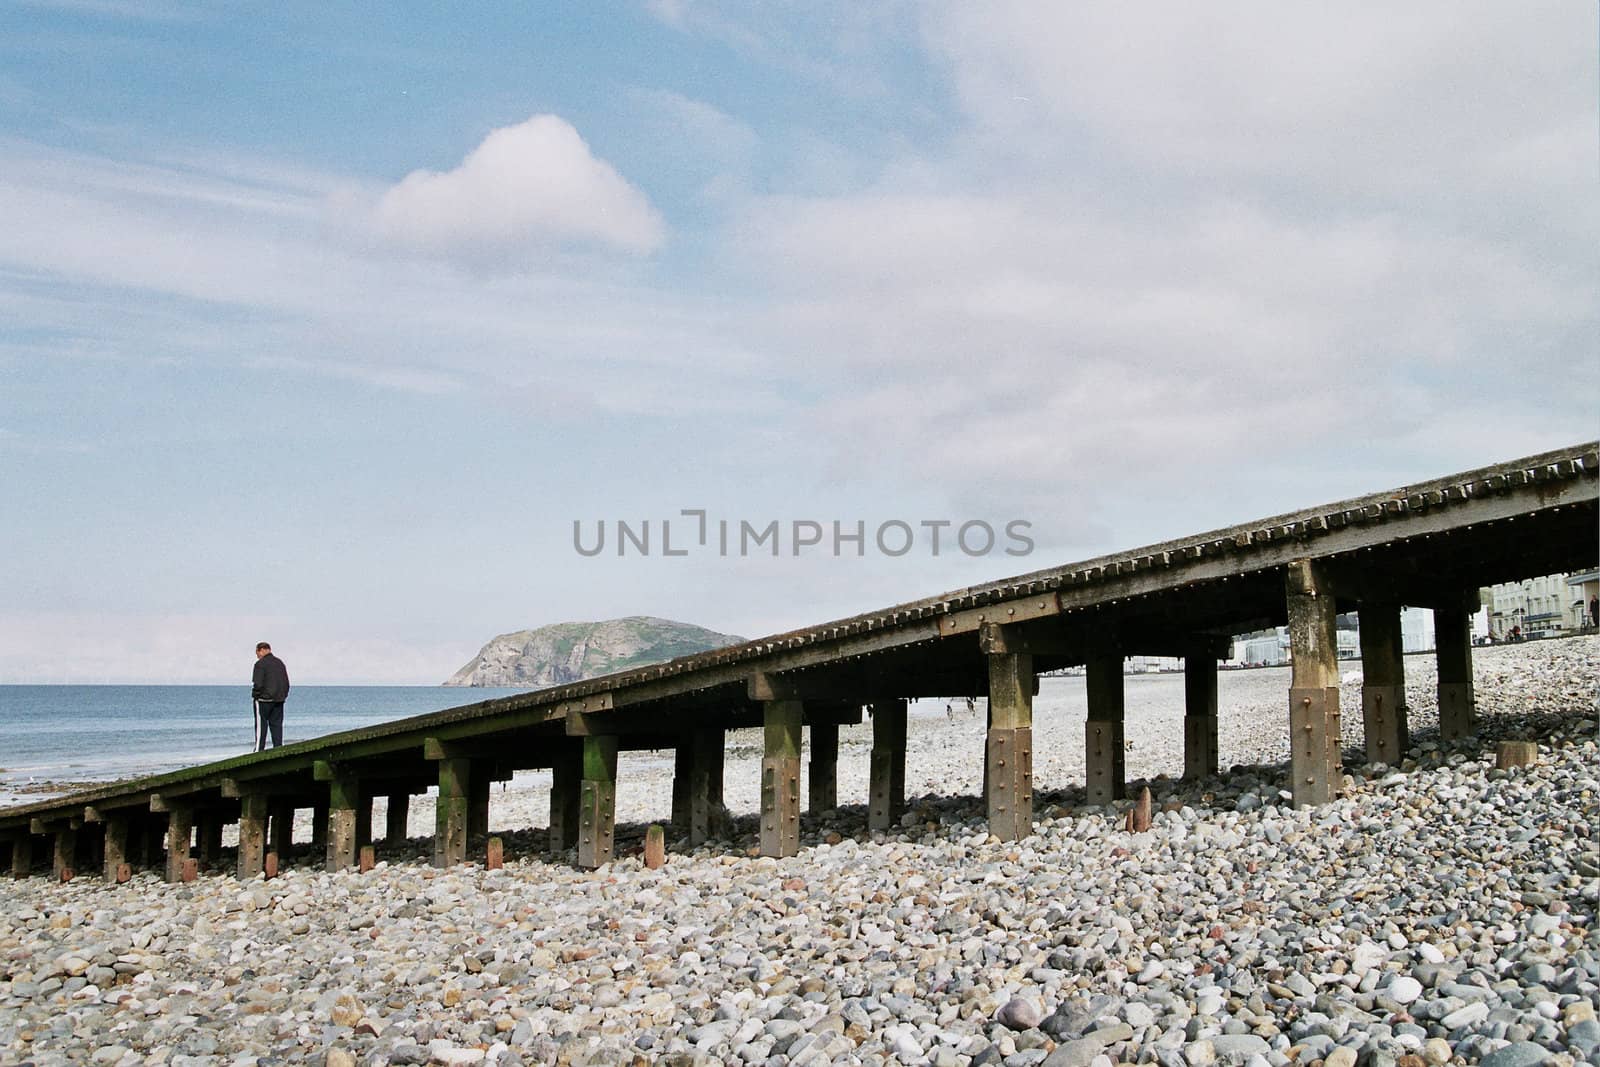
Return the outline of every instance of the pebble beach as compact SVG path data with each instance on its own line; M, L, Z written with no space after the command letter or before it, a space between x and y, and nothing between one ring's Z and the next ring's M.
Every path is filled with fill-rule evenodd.
M1287 670L1225 672L1220 685L1220 776L1183 783L1181 709L1160 679L1128 678L1127 777L1150 787L1155 815L1148 832L1123 829L1127 802L1105 809L1083 803L1081 679L1044 678L1035 711L1035 835L1014 843L989 837L980 798L983 708L921 701L909 718L906 815L896 833L868 833L864 808L870 724L841 729L838 810L804 818L801 854L783 861L755 857L759 734L730 733L724 795L733 818L727 837L692 850L670 837L667 865L647 870L636 851L647 821L666 821L671 753L625 753L618 767L619 860L591 873L543 857L549 778L523 774L491 796L491 828L506 844L504 869L428 867L431 800L414 797L407 845L381 851L374 871L325 874L308 852L278 878L245 884L223 873L172 886L145 872L119 887L95 878L0 880L0 1063L37 1065L500 1064L1004 1064L1008 1067L1412 1067L1600 1064L1599 722L1600 640L1592 636L1473 650L1480 735L1455 745L1439 743L1431 656L1407 657L1412 747L1399 767L1363 763L1358 662L1341 677L1346 779L1342 798L1322 808L1293 810L1285 792ZM1496 770L1493 745L1503 738L1538 742L1534 766Z

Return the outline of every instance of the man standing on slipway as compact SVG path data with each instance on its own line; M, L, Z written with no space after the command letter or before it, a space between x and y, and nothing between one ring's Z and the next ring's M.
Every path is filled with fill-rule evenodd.
M273 748L282 745L284 703L291 688L284 663L273 654L269 642L259 642L256 647L256 662L253 670L252 693L255 714L256 742L255 752L266 751L269 732Z

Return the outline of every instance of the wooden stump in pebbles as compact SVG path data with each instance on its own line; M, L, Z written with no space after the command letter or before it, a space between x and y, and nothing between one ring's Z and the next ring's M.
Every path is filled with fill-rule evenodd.
M70 882L74 876L74 871L69 867L63 867L60 872L60 881L63 883Z
M199 872L199 864L197 858L191 857L184 860L181 872L181 878L183 882L192 882L196 880Z
M364 873L372 870L375 865L375 847L369 844L361 847L358 860L360 872Z
M488 839L486 853L486 870L498 870L503 868L503 842L500 836L493 836Z
M1138 833L1146 831L1150 828L1152 815L1152 799L1149 789L1144 787L1134 807L1128 812L1125 822L1125 829L1131 832Z
M120 884L125 883L131 879L132 875L132 868L130 864L126 863L120 863L116 870L116 882Z
M271 879L277 877L279 870L279 854L275 851L269 851L265 854L264 861L264 875L266 879Z
M1496 766L1501 769L1507 769L1530 766L1537 761L1537 743L1528 741L1507 740L1498 742Z
M653 870L661 868L665 862L665 849L664 828L658 824L652 824L647 829L644 850L644 862L646 867Z

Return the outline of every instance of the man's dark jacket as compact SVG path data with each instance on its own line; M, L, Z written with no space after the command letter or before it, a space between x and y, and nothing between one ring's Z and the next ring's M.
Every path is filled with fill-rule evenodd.
M282 661L270 652L256 661L253 671L253 699L262 701L279 702L286 700L290 687L286 667Z

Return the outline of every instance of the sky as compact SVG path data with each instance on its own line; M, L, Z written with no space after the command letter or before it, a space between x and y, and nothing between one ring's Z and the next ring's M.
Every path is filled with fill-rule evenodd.
M157 0L14 0L0 5L0 683L234 683L248 678L256 640L270 640L300 684L442 682L495 634L556 622L656 614L748 638L1595 438L1600 304L1596 6L1579 3L762 4L681 1L456 9L286 3L250 13ZM652 530L649 553L617 537L617 521ZM741 552L740 523L778 536Z

